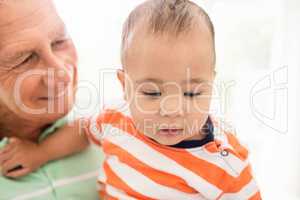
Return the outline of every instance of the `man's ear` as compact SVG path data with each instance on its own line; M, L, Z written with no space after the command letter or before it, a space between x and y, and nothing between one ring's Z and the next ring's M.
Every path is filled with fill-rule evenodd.
M125 100L127 100L127 96L125 86L125 71L122 69L118 69L117 72L117 76L120 83L122 87L123 91L123 92L124 96L123 94Z

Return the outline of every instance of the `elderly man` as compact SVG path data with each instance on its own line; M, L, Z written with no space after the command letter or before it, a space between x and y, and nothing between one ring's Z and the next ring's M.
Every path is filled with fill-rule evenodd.
M11 148L20 149L33 149L37 147L38 143L51 134L55 134L56 130L67 122L64 118L69 112L73 105L77 80L77 60L76 51L72 41L68 35L64 25L59 17L51 0L0 0L0 148L5 146L6 150ZM27 156L26 152L14 158L10 155L2 156L3 148L0 152L0 163L2 174L0 178L0 200L17 199L82 199L86 200L97 199L96 184L96 172L99 165L99 152L90 147L81 153L49 163L38 169L30 163L22 163L22 157ZM36 171L19 179L13 178L25 175L32 170ZM62 145L67 142L73 141L61 141ZM18 161L23 164L18 166ZM62 151L62 147L56 151Z

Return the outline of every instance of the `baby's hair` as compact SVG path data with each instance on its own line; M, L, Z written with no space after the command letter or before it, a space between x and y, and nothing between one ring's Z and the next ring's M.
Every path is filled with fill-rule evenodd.
M121 54L122 60L126 52L131 35L137 25L141 23L146 26L147 32L151 34L160 34L167 33L176 36L189 31L196 25L199 24L199 20L203 20L207 25L210 32L212 36L214 53L214 63L215 61L215 35L213 23L208 15L201 7L194 3L188 0L148 0L136 7L130 14L124 24L123 29L122 37Z

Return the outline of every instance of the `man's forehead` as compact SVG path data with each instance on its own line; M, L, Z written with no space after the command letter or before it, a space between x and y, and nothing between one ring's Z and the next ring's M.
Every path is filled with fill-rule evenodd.
M16 26L19 24L28 24L29 22L36 23L36 21L40 20L44 18L48 15L52 15L56 14L55 11L54 5L52 1L53 0L2 0L2 4L0 0L0 1L0 30L6 28Z
M20 43L29 42L37 36L47 37L50 39L54 39L65 35L66 32L64 24L57 14L54 6L51 0L18 0L23 3L12 5L13 3L8 5L4 5L0 9L0 50L7 49L11 44ZM1 18L2 12L1 14L1 9L5 11L10 19L6 19ZM35 5L29 4L34 1ZM24 8L19 7L24 5ZM16 11L21 11L17 14ZM25 8L28 11L24 11Z
M23 40L17 40L13 37L12 36L9 40L5 39L1 41L0 42L0 58L3 54L6 57L17 57L25 53L35 46L35 41L31 40L33 39L26 41L27 40L21 41ZM66 37L67 31L66 32L65 27L62 23L62 25L58 26L53 29L49 30L48 35L46 35L44 36L50 39L54 39L59 38ZM21 42L24 45L20 45Z

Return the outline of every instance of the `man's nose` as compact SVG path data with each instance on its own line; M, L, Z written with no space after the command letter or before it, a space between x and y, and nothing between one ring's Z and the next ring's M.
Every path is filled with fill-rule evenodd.
M164 97L160 103L160 114L165 117L178 117L183 115L183 100L181 96L177 95L172 95Z
M73 72L72 71L72 67L67 65L62 59L55 56L56 55L51 55L47 60L47 62L45 62L47 72L44 77L43 75L43 80L46 85L51 88L56 88L62 85L63 86L65 86L69 84L72 80L72 76Z

